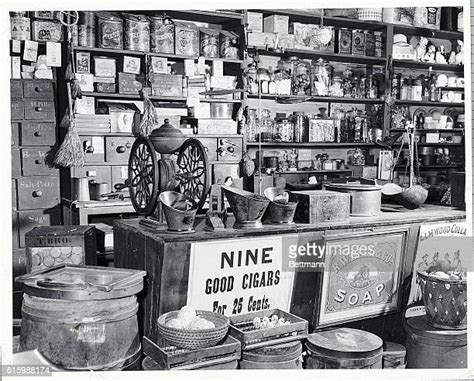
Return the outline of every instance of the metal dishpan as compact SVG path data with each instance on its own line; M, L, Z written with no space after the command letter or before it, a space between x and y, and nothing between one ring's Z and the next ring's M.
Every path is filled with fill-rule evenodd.
M162 204L165 217L168 227L168 231L182 233L190 233L194 232L194 223L197 211L197 203L190 198L180 193L172 191L165 191L160 194L159 198ZM187 201L191 202L194 208L186 211L177 209L171 205L177 202L185 202Z
M382 193L381 191L382 187L375 185L364 184L357 182L350 182L346 183L331 183L325 186L326 189L351 194L351 215L354 216L367 217L379 215L381 212L381 197Z
M261 219L266 209L270 202L266 197L242 190L225 186L222 186L222 188L236 219L234 226L235 229L256 228L261 228L263 227Z
M294 224L294 217L296 209L298 204L298 200L296 196L290 192L286 192L289 194L289 201L287 204L283 204L273 201L275 197L281 194L281 188L275 187L271 187L264 190L264 195L271 201L267 209L267 213L270 221L273 223L282 224Z

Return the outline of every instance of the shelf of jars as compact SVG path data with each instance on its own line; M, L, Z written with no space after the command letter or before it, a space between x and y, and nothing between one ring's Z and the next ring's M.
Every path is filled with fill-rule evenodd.
M394 59L392 62L393 67L401 68L405 68L418 69L429 71L430 69L436 71L448 72L461 74L464 73L464 65L446 64L434 63L430 62L426 62L411 60L403 60Z
M247 49L255 52L261 55L284 57L288 57L295 56L302 59L316 59L320 58L328 61L344 63L349 63L376 66L384 66L386 62L386 57L378 57L337 53L326 53L315 50L303 49L292 49L288 48L283 50L267 48L263 46L248 46Z
M144 98L138 94L108 93L96 92L82 92L82 96L109 99L115 99L115 98L127 100L141 100ZM184 102L188 99L186 97L172 96L149 96L150 100L154 101L173 102ZM202 98L200 97L200 102L211 103L242 103L241 99Z
M331 173L339 174L348 173L352 174L352 170L348 169L342 169L326 170L306 169L304 170L299 170L275 171L275 173L280 174L333 174Z
M267 94L248 94L247 97L249 99L260 99L280 100L284 101L286 98L299 99L303 102L335 103L339 103L364 104L364 103L371 104L376 104L385 102L379 98L370 99L372 98L364 98L342 97L318 96L296 95Z
M436 102L430 101L408 100L398 100L398 99L394 101L396 105L410 105L417 106L438 107L451 107L464 108L465 105L464 102L446 102L440 101Z
M389 25L393 26L394 33L400 34L421 36L429 38L441 39L446 40L463 40L464 32L453 31L437 30L425 28L411 26L407 25L403 25L389 24Z
M455 164L444 164L424 165L420 165L420 170L424 171L435 170L443 169L458 168L463 168L465 164L459 163ZM396 165L395 168L406 168L406 165Z
M416 144L420 147L464 147L464 143L456 143L449 141L444 141L446 142L430 143L423 143L421 142ZM397 147L401 146L401 143L395 143L394 146L398 146Z
M464 129L462 128L458 128L450 129L444 128L446 129L417 129L416 132L418 134L424 134L428 133L433 132L456 134L464 134ZM406 130L404 129L391 128L390 131L395 132L406 132Z

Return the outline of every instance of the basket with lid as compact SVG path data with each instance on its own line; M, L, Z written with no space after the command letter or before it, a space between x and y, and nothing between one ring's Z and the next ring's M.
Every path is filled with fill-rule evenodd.
M90 266L59 265L52 268L17 277L16 281L22 283L24 294L22 309L22 321L20 345L23 351L37 348L50 362L69 370L118 370L127 368L136 362L141 353L137 316L138 305L136 296L143 288L144 271Z

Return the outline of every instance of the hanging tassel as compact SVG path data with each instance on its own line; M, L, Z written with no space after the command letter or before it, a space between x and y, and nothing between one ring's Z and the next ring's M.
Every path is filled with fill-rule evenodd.
M142 118L138 130L138 134L141 136L147 137L151 132L155 128L159 127L159 120L157 112L154 106L149 98L148 91L145 87L142 91L143 100L144 104L144 110Z
M70 126L61 145L56 154L54 162L56 165L67 168L78 166L80 167L84 165L84 152L81 141L77 132L75 126L74 120L70 120Z
M73 100L78 99L82 99L82 91L80 86L77 80L73 80L71 83L71 96Z

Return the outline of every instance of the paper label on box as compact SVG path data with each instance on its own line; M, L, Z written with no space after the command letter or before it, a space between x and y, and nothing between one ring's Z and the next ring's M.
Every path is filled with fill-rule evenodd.
M136 74L140 74L140 59L141 58L137 57L124 56L123 59L123 72L127 73Z
M12 40L12 53L21 53L21 47L20 40Z
M168 62L167 58L161 57L151 57L151 61L152 69L153 73L160 74L168 74Z
M60 67L61 67L61 44L56 42L46 42L46 62L47 66Z
M11 72L12 78L16 79L20 79L21 77L21 68L20 70L21 62L21 58L18 56L14 56L16 57L11 57L12 70Z
M196 68L195 63L193 59L185 59L184 62L184 68L185 76L194 76L196 71Z
M29 40L25 40L23 59L26 61L36 62L38 50L38 42Z
M78 81L78 83L82 91L90 92L94 91L93 87L94 83L94 78L93 74L81 73L83 74L77 74L76 77Z
M99 136L94 136L91 138L92 142L92 147L94 147L94 154L103 154L104 152L104 138Z
M76 52L76 73L89 73L90 71L90 53L84 52Z

